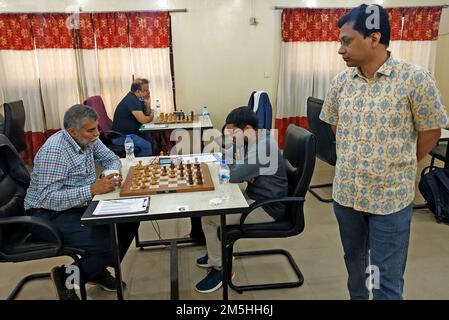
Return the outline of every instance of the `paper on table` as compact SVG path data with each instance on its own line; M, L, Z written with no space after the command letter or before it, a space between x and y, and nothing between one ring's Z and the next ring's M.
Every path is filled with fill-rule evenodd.
M149 203L149 197L143 197L141 198L118 199L112 200L100 200L98 204L92 214L96 215L125 214L130 213L143 213L148 211Z

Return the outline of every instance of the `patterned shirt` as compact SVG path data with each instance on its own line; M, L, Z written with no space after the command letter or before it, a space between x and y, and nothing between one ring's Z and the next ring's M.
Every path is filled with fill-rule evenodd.
M90 185L96 181L95 163L99 164L105 169L113 169L120 170L121 166L119 158L102 143L99 139L91 146L83 150L69 134L66 130L61 130L50 137L38 152L35 158L33 171L31 177L31 182L26 194L25 201L25 209L36 208L40 208L57 211L67 210L68 208L87 206L92 197L90 189Z
M448 116L440 98L439 92L434 80L428 72L421 68L406 62L390 57L370 80L363 76L358 68L350 68L340 73L332 82L326 97L320 117L323 121L336 126L337 161L333 186L333 200L342 205L360 211L375 214L389 214L402 210L414 200L417 163L416 153L418 132L449 126Z

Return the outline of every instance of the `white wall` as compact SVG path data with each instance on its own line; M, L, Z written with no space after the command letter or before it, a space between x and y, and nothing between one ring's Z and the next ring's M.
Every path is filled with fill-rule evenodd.
M275 109L279 62L280 42L280 10L274 10L274 6L349 7L359 5L363 1L306 0L302 1L284 0L158 0L154 1L142 0L42 0L38 1L32 0L19 1L13 0L0 0L0 11L12 12L21 11L64 12L68 6L80 6L85 11L111 11L128 10L177 9L186 8L188 13L172 13L172 23L174 58L174 69L176 85L176 100L178 107L185 111L200 110L203 105L207 105L212 114L212 119L216 127L220 127L229 111L234 107L246 104L252 90L264 90L268 92ZM440 38L441 47L437 54L437 77L447 105L449 103L449 64L447 56L449 49L449 38L446 34ZM409 6L442 5L449 1L425 0L384 0L383 6ZM442 20L442 29L440 33L448 32L449 17L446 13ZM254 15L260 23L256 26L249 25L249 18Z

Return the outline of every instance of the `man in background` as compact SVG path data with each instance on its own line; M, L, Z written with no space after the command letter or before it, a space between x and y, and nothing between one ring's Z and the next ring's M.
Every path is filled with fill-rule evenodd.
M123 136L112 140L113 143L117 145L124 145L126 135L130 135L134 143L140 150L136 152L136 156L141 157L153 155L153 146L150 138L139 132L141 125L151 122L153 119L153 114L151 110L150 98L149 81L146 79L135 79L132 84L130 92L120 101L114 113L112 129L123 134Z

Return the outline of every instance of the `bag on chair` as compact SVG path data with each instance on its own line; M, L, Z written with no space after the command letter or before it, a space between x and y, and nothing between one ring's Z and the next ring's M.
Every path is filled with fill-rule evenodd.
M437 168L422 176L418 186L421 193L425 200L426 206L433 212L438 223L444 222L445 223L449 223L449 169Z

